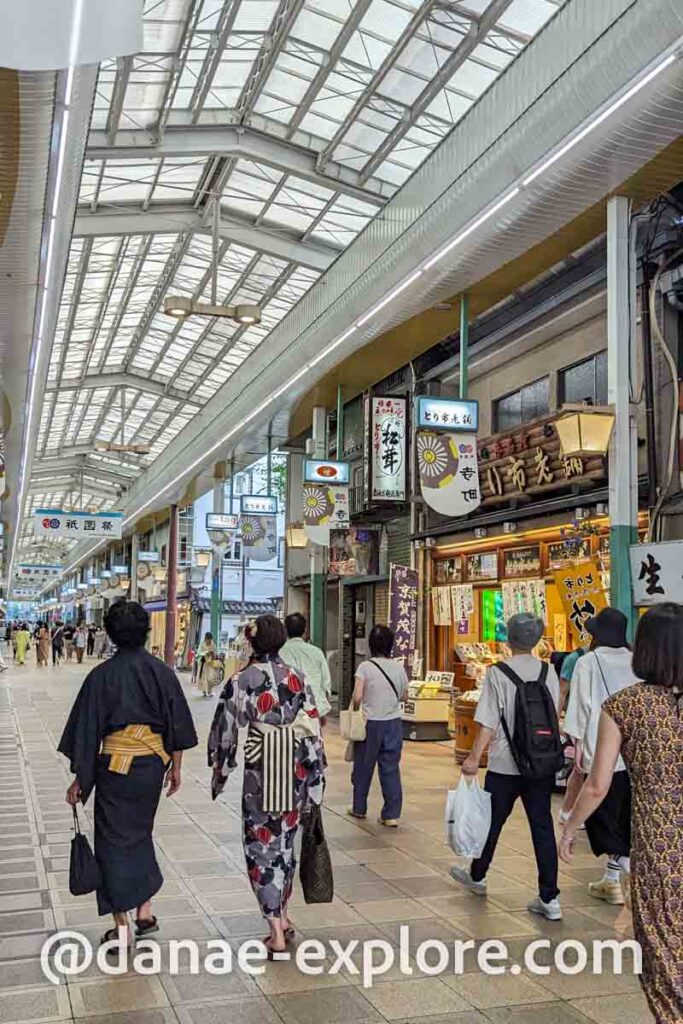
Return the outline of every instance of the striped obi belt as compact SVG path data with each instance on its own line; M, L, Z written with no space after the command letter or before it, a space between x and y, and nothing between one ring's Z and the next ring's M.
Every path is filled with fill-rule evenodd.
M128 774L134 757L141 756L158 755L166 766L171 759L164 747L162 735L152 731L148 725L130 724L123 729L106 736L101 744L100 753L106 755L110 755L109 771L124 775Z
M261 768L263 775L263 811L270 813L285 813L295 809L295 754L297 742L307 737L316 737L320 735L320 726L318 718L312 718L302 709L290 725L271 725L260 722L251 722L244 747L245 766L249 768Z

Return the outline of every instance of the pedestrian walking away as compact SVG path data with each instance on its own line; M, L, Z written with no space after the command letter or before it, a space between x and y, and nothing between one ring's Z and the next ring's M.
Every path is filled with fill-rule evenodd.
M397 827L402 813L402 789L400 767L403 742L403 725L401 703L407 694L408 680L402 664L392 659L394 633L386 625L375 625L369 635L370 660L362 662L356 671L353 701L355 709L362 708L366 716L366 738L354 744L352 777L353 801L348 813L355 818L364 819L367 815L368 797L375 769L377 766L383 801L379 822L388 827Z
M634 936L642 951L641 983L656 1024L679 1024L683 1017L683 986L681 979L683 940L683 774L683 732L681 721L683 690L683 606L666 602L647 611L638 623L631 667L638 680L607 699L601 709L596 746L589 775L559 842L561 859L571 864L577 832L582 823L587 822L608 796L621 755L626 765L633 790L630 873Z
M475 716L480 728L471 753L461 767L463 775L476 776L484 750L490 748L484 789L491 794L492 824L482 855L473 860L468 869L455 865L450 872L453 878L477 894L486 896L486 876L493 859L500 834L517 800L521 799L529 823L538 873L538 897L527 906L530 912L554 921L562 918L558 884L558 856L551 809L551 799L556 771L563 761L557 714L559 699L559 681L554 669L531 654L543 635L543 620L522 612L511 617L507 624L508 643L513 655L488 669Z
M587 622L586 628L592 638L591 649L575 667L564 729L575 740L576 766L584 776L591 771L597 739L602 706L606 699L638 681L632 669L632 655L626 637L627 619L618 609L608 607ZM589 884L588 891L593 898L618 906L625 902L621 879L629 874L631 803L631 787L625 763L619 756L607 797L585 823L592 851L596 856L609 855L603 878Z
M301 613L292 613L286 617L285 622L288 638L280 652L280 656L286 664L302 672L312 691L316 706L321 717L321 725L325 726L325 720L330 711L331 676L326 656L320 648L304 639L307 626L306 618Z

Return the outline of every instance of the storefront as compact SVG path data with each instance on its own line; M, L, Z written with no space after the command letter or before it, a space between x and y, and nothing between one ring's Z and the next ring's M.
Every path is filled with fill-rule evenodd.
M452 684L450 729L456 740L456 752L465 757L474 736L471 720L487 666L509 655L505 623L513 613L527 611L538 615L545 623L544 635L535 653L546 661L566 653L587 641L585 622L607 604L610 584L609 521L605 504L607 476L605 460L600 456L564 458L561 452L553 418L545 418L477 443L482 504L470 518L439 525L427 559L425 620L427 624L426 670L444 673L442 690ZM643 512L638 522L641 534L646 530L647 518Z
M176 631L175 645L176 663L178 667L187 667L190 647L190 629L192 610L191 594L188 590L178 595L177 602ZM165 598L148 602L142 606L150 613L150 631L148 641L148 649L158 656L163 657L165 642L167 607Z

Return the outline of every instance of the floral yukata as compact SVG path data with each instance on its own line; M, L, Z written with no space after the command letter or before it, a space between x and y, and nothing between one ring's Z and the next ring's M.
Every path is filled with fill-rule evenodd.
M214 797L221 791L236 763L239 728L250 726L249 739L258 728L291 727L305 715L310 719L310 734L297 737L294 745L292 771L293 781L293 806L287 812L264 811L264 767L245 759L243 790L243 841L248 872L254 892L266 918L279 918L291 896L295 869L294 841L302 812L310 802L321 804L324 785L324 761L318 714L311 691L303 676L285 665L278 656L254 660L248 667L230 679L222 691L209 735L208 754L209 764L214 770Z

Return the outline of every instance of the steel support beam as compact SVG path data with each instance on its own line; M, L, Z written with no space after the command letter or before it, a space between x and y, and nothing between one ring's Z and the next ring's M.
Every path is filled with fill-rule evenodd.
M101 388L119 388L124 387L176 400L185 403L201 404L193 401L192 396L186 392L153 379L130 373L106 373L88 374L84 377L79 379L62 381L48 385L46 389L46 394L53 393L61 394L87 390L95 390Z
M252 128L227 124L211 126L186 124L174 125L171 117L162 139L156 140L145 131L118 130L114 147L109 145L106 132L98 129L90 132L85 158L92 160L138 160L181 157L205 158L230 156L267 165L288 174L292 174L329 189L372 203L382 205L386 196L375 193L370 185L362 187L359 172L329 161L324 172L316 168L316 153L292 142L262 133Z
M134 234L190 233L211 234L211 227L193 207L185 205L156 206L142 212L138 206L118 204L92 213L87 207L78 207L74 228L74 237L116 236ZM303 242L283 231L276 232L255 226L248 218L227 218L222 215L219 227L220 238L320 271L324 272L339 255L339 251L320 243Z
M390 153L428 108L455 73L464 63L484 40L488 32L511 5L514 0L493 0L477 21L473 21L467 34L462 41L446 60L410 107L408 118L399 122L386 137L366 164L361 173L361 179L366 180L374 174Z
M629 555L629 545L636 542L637 534L637 436L635 410L630 398L630 385L634 363L634 340L637 336L630 292L630 203L626 197L612 197L607 206L607 271L608 401L615 409L615 426L609 454L609 499L611 567L610 578L611 604L627 615L631 637L634 620Z

